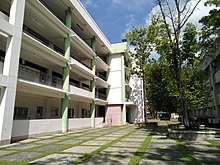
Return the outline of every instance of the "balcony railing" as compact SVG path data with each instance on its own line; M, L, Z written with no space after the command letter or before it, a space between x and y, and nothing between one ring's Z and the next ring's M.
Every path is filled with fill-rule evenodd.
M23 79L28 81L37 83L53 87L57 88L62 89L63 84L63 80L60 78L54 76L50 77L45 74L44 74L39 71L22 66L19 66L19 69L18 78Z
M107 80L105 76L99 73L95 74L102 79L106 81Z
M58 53L62 55L64 55L64 51L60 48L52 43L48 40L46 39L42 36L37 33L28 27L24 25L23 30L24 32L32 37L46 46L52 49Z
M103 94L96 92L96 98L104 100L108 99L107 98L107 96Z

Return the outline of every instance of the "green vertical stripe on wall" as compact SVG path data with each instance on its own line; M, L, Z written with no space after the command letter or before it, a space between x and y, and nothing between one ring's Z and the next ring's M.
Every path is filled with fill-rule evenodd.
M95 127L95 79L93 78L94 79L90 82L90 86L92 94L92 99L93 99L91 104L90 105L91 122L91 127ZM91 66L93 74L95 74L96 70L96 60L94 56L93 59L91 61ZM94 52L96 52L96 40L94 36L91 40L91 47Z
M126 123L126 112L125 97L125 71L124 62L125 64L124 58L124 54L121 54L121 83L122 87L121 85L122 100L122 125L125 125Z
M68 126L68 110L69 92L69 84L70 68L70 64L71 63L67 62L66 67L63 68L63 90L65 91L65 95L63 99L61 101L61 106L62 124L62 131L63 133L67 132ZM64 57L68 60L70 60L70 36L68 33L64 41ZM71 29L71 10L72 9L68 8L65 13L66 19L66 26Z

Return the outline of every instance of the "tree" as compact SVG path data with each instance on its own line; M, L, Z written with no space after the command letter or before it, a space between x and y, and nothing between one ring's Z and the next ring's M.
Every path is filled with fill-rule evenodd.
M147 87L146 95L148 102L149 112L150 110L151 114L158 114L156 113L160 111L165 112L176 112L177 107L176 106L177 101L176 98L169 95L169 91L167 89L167 81L163 78L163 74L164 66L161 65L158 61L154 60L149 60L149 63L147 64L148 68L146 74L146 89Z
M211 10L210 11L208 16L201 17L203 18L198 22L202 23L203 27L202 25L200 40L201 38L202 55L212 54L216 51L216 47L218 47L220 42L220 10L219 8L217 9L218 8ZM208 5L213 5L217 7L220 7L220 0L206 0L208 1L204 4L207 6Z
M189 126L189 121L186 102L186 96L184 85L184 79L182 76L182 67L185 63L191 59L194 52L192 54L188 54L189 52L185 52L184 43L181 42L182 38L182 34L188 20L195 10L201 0L197 0L195 4L188 0L176 0L172 1L166 0L157 0L159 8L159 19L157 19L156 27L154 28L160 27L160 30L156 32L157 34L154 41L156 47L156 51L162 56L168 64L176 84L176 89L178 90L180 103L183 114L183 121L186 126ZM187 47L191 49L192 45L190 45ZM186 44L191 44L190 42Z
M131 52L132 57L135 63L131 71L132 74L135 74L140 76L143 78L144 98L145 103L144 110L144 114L145 122L147 121L146 112L147 107L146 106L146 76L147 66L147 62L152 50L152 45L151 47L149 38L150 39L149 35L150 35L148 27L142 27L138 28L134 28L131 32L126 33L126 37L130 42L131 45L134 46L135 52L133 53Z

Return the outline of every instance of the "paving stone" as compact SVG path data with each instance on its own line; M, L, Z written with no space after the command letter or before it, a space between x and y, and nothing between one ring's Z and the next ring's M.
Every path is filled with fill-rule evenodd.
M146 135L134 135L132 134L126 137L131 138L139 139L138 138L144 139L148 136Z
M66 146L58 145L48 145L46 146L40 147L35 149L35 150L42 151L48 151L49 152L61 149L65 147Z
M101 136L103 134L99 133L94 133L96 134L89 134L85 136L92 137Z
M116 146L129 147L136 147L136 148L140 147L141 143L137 142L125 142L119 141L121 142L118 142L112 145L112 146Z
M61 140L70 139L72 137L69 137L65 135L66 136L61 136L53 138L53 139L57 140Z
M184 141L188 144L198 144L207 145L211 145L211 143L207 141Z
M45 144L58 142L60 140L51 139L47 139L49 140L41 140L36 142L34 142L38 144L39 143Z
M154 135L153 134L152 139L167 139L167 137L166 136L158 135Z
M164 149L172 149L170 150L177 149L178 148L176 144L151 144L147 147L149 148L153 148Z
M100 152L102 154L107 154L120 155L124 155L124 156L126 155L131 156L135 154L138 149L136 148L122 148L112 147L108 147L108 148Z
M197 159L201 160L199 161L204 161L208 162L207 161L211 163L212 164L220 164L220 160L219 157L220 157L220 153L213 153L211 152L207 153L199 152L195 152L191 155Z
M71 163L75 161L83 155L73 154L51 154L53 155L49 155L45 157L35 160L29 163L32 164L40 164L55 165L65 165Z
M87 140L92 138L94 137L86 136L82 136L78 137L74 138L74 139Z
M171 150L152 150L150 149L146 151L144 155L144 157L149 158L158 158L156 159L160 158L164 158L164 159L168 158L172 158L176 159L178 158L182 158L183 156L180 152Z
M108 141L103 141L91 140L93 141L88 141L82 144L83 145L100 145L98 146L104 145L110 142Z
M128 138L124 138L120 141L136 142L142 142L146 139L144 138L138 138L126 137Z
M39 137L36 138L43 139L48 139L53 137L55 136L49 135L45 136Z
M187 145L185 146L189 149L187 150L200 151L211 151L220 152L220 148L218 147L211 146L199 145Z
M106 136L111 137L117 137L117 138L122 136L124 135L118 134L109 134Z
M17 144L7 147L7 149L12 149L16 150L27 149L33 148L41 145L30 143L32 144Z
M176 143L176 140L170 139L152 139L151 142L154 143Z
M65 140L61 142L57 143L58 144L75 144L83 141L84 140L74 139L72 140Z
M129 158L116 157L102 156L94 156L92 157L88 160L80 164L83 165L97 165L101 164L110 165L127 165L130 160Z
M147 165L145 164L150 165L186 165L186 163L177 161L169 161L155 160L141 160L140 164L138 165Z
M84 136L84 134L80 133L73 133L75 134L70 134L66 136L68 137L75 137Z
M39 141L39 139L27 139L19 141L19 143L28 143L32 142Z
M110 137L106 136L102 136L104 137L99 137L94 140L98 140L111 141L115 140L119 137L114 137L108 136Z
M24 160L36 157L40 155L41 155L41 153L35 152L20 152L22 153L18 153L7 156L0 158L0 161L4 161L15 162L20 162Z
M76 146L71 148L70 148L63 151L63 152L67 152L80 153L84 154L85 153L90 153L98 149L100 146Z
M1 150L0 151L0 156L4 155L15 152L13 151Z

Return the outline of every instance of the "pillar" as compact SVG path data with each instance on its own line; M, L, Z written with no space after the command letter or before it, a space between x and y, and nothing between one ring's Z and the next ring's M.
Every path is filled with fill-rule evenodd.
M91 104L90 105L91 122L91 127L95 127L95 78L93 78L93 79L90 83L90 89L92 93L92 99L93 99ZM91 66L93 74L95 74L96 68L96 60L94 56L93 59L91 61ZM91 47L94 52L96 52L96 41L95 37L91 39Z
M108 102L109 98L110 86L108 86L108 88L106 90L106 96L107 98L106 99ZM106 60L108 67L110 65L109 54L108 52ZM106 79L108 82L109 74L110 74L110 70L108 70L106 74Z
M8 85L3 88L1 92L2 92L0 100L0 145L3 145L10 144L12 132L13 122L13 118L15 101L16 91L17 81L17 77L19 65L20 51L21 47L22 31L24 14L25 4L25 0L11 0L11 6L10 11L9 22L13 27L13 34L9 36L8 35L7 42L6 51L3 71L3 75L6 75L8 78Z
M121 82L122 80L121 85L122 101L122 125L125 125L126 123L126 107L125 100L126 102L125 93L125 68L124 64L125 64L124 54L121 54Z
M70 66L70 62L67 62L66 67L63 68L63 72L62 76L63 82L63 89L65 92L64 98L61 101L61 107L62 125L62 131L63 133L67 132L68 126L68 110L69 94L69 84ZM70 60L70 36L68 33L66 37L64 40L64 53L65 51L64 57L68 60ZM71 28L71 10L70 8L65 12L66 20L66 25L70 30Z
M210 65L210 72L211 78L210 76L211 80L211 85L213 88L213 97L212 95L213 99L214 113L215 118L220 119L220 116L218 104L218 96L217 89L214 78L215 73L214 75L214 69L212 65L212 62Z

